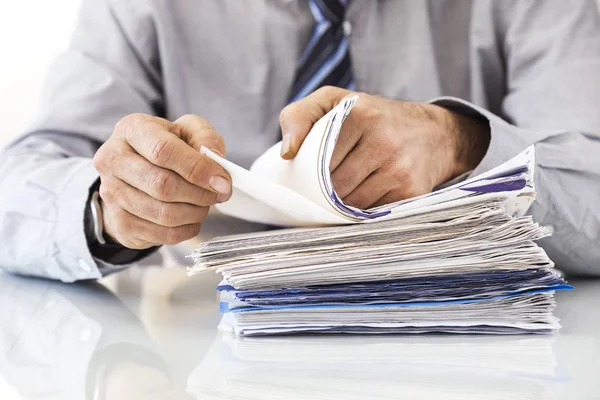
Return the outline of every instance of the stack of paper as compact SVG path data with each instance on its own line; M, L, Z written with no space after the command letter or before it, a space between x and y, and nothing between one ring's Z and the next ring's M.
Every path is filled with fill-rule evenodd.
M350 333L410 333L433 332L471 333L549 333L559 328L558 320L552 315L555 290L571 288L554 270L545 252L533 242L551 233L523 215L535 197L533 181L534 151L530 148L510 161L484 174L420 197L368 210L356 210L338 198L332 185L328 165L341 124L357 99L347 99L314 126L295 161L285 163L272 148L248 172L209 152L204 152L226 167L233 177L234 189L232 201L221 206L223 212L255 221L280 225L334 226L279 230L255 234L217 238L200 246L192 256L196 262L189 272L214 271L223 275L221 310L226 314L221 327L245 336L305 332Z

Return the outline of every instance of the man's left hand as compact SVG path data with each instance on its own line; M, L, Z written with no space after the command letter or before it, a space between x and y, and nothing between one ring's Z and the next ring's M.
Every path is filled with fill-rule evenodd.
M344 124L334 151L330 167L335 191L347 204L364 209L390 203L428 193L437 186L475 168L486 153L490 138L488 124L432 104L399 101L333 87L323 87L305 98L287 106L281 113L280 120L283 135L282 154L283 159L292 159L295 155L315 122L321 118L344 98L357 94L359 98Z

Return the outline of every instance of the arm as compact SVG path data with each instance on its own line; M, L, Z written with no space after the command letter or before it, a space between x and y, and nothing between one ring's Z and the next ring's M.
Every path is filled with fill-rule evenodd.
M535 220L554 229L553 236L539 242L557 266L568 273L600 276L600 21L594 1L553 2L549 1L518 1L511 2L495 2L497 21L501 33L507 80L507 92L496 115L488 111L456 99L439 99L436 104L465 113L476 113L488 119L491 130L491 141L486 155L473 173L478 174L509 159L530 144L536 144L536 182L537 198L530 211Z
M131 262L148 253L148 248L156 244L173 243L189 238L199 230L198 221L208 208L188 205L167 207L142 193L150 179L170 179L158 190L173 195L181 194L182 190L169 190L185 187L190 198L207 200L205 206L214 200L215 195L209 197L194 176L187 176L191 183L186 185L168 169L203 167L195 169L197 177L210 172L193 147L200 147L203 129L197 127L203 123L198 117L189 117L176 124L150 116L162 114L163 105L161 77L152 18L147 2L96 0L84 1L81 17L69 50L56 63L50 74L42 102L40 115L31 131L5 151L0 160L0 267L7 271L68 281L98 278L107 273L124 268L101 259L90 253L84 230L84 217L90 189L101 178L100 192L112 197L103 201L105 234L119 244L142 251L129 250L131 257L119 257L119 263ZM134 132L145 133L132 139L141 153L150 146L153 139L164 147L162 152L157 147L154 163L161 163L165 152L181 147L187 158L176 152L172 153L174 160L158 168L133 149L130 143ZM177 227L163 228L163 218L189 224L183 233ZM132 174L139 173L143 168L147 173L138 181L139 191L126 183ZM163 213L152 226L137 215L150 219L153 213ZM104 142L102 153L94 158L100 174L94 168L92 157ZM127 201L135 209L128 213L121 206ZM151 243L141 237L140 233L153 235ZM186 160L185 166L172 165L178 160ZM185 207L186 219L181 217L180 207ZM209 138L220 139L213 130ZM150 212L142 206L154 207Z
M540 242L558 267L569 273L600 275L600 108L600 19L593 0L567 2L517 0L475 2L476 16L492 16L492 21L475 19L475 23L492 24L497 38L477 37L482 43L473 45L473 59L482 71L473 71L485 77L485 66L504 64L506 78L506 94L494 112L456 98L440 98L427 104L398 101L363 94L344 125L332 158L332 178L336 191L347 203L362 208L385 204L426 193L441 184L468 171L479 174L508 160L530 145L535 143L537 200L531 210L536 221L554 228L554 236ZM283 136L282 158L293 158L312 125L344 97L352 94L343 89L325 87L284 109L280 117ZM496 49L494 43L501 43L502 49ZM475 89L486 92L489 87ZM500 97L505 93L491 93Z
M149 14L128 2L89 1L83 3L79 22L69 49L55 63L49 73L38 117L30 131L0 155L0 222L0 267L8 271L69 281L97 278L120 267L95 259L89 251L84 231L84 213L90 188L98 178L91 159L98 148L111 135L115 122L131 112L157 113L161 107L160 76L154 49L150 47L153 41Z

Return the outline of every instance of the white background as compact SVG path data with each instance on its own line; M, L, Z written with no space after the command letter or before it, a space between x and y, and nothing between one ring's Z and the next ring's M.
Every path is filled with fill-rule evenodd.
M81 0L0 0L0 150L10 140L24 131L34 114L47 69L57 54L64 50L69 43ZM0 400L17 400L23 398L0 376Z
M11 139L25 130L35 114L35 110L48 67L60 52L64 50L69 43L81 0L0 0L0 149Z
M58 53L64 50L68 44L74 25L79 6L81 0L0 0L0 149L12 138L24 131L33 117L47 69ZM0 376L0 400L10 400L22 398Z
M0 150L10 140L24 131L33 117L47 70L57 54L65 49L72 33L81 0L0 0ZM0 400L17 400L23 398L0 376ZM7 307L7 304L0 304L0 307Z

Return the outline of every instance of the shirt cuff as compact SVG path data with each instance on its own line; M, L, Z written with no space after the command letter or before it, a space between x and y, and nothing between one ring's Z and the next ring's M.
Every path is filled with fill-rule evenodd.
M53 276L60 276L62 281L69 282L86 279L97 279L103 277L94 259L89 251L84 229L84 214L87 203L89 189L98 178L98 174L94 168L91 159L79 159L77 168L72 169L71 175L57 194L57 204L58 216L56 225L55 243L56 255L51 261L60 272L52 273Z
M516 126L510 124L494 114L483 108L461 99L453 97L440 97L428 102L447 109L469 117L487 121L490 127L490 143L487 152L477 167L471 172L471 176L476 176L497 166L502 164L521 152L536 141L531 134L527 135L525 130Z
M90 279L98 279L109 274L120 271L130 266L130 264L116 264L94 257L91 253L85 231L85 218L86 210L89 206L89 190L100 177L94 167L91 159L79 159L77 168L73 169L71 175L57 195L58 222L56 226L55 243L55 257L51 259L52 268L56 270L53 276L60 276L62 281L69 282ZM140 252L139 257L134 257L131 262L136 261L145 256L148 252Z

